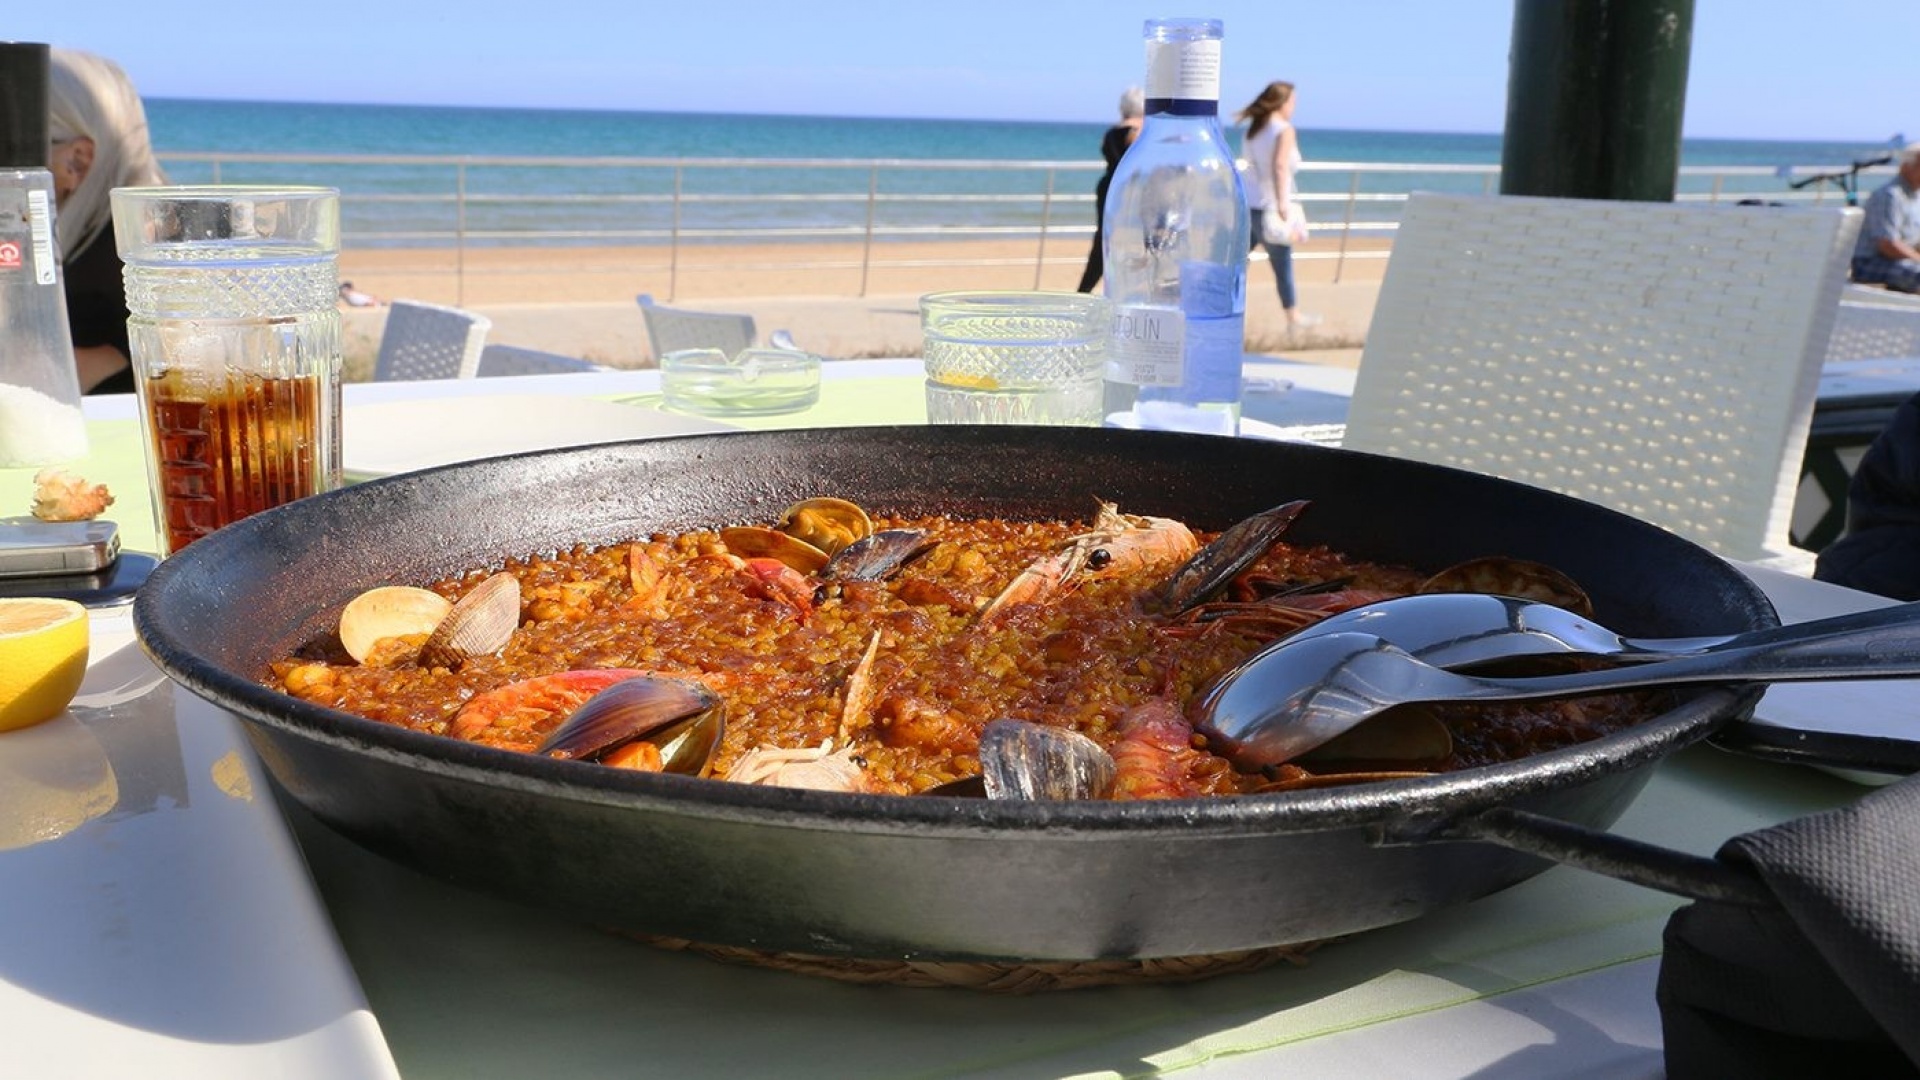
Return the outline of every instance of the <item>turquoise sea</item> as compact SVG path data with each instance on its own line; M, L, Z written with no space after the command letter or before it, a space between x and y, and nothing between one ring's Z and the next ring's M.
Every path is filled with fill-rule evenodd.
M687 168L614 166L335 164L309 162L219 163L222 182L307 182L341 187L347 231L399 243L430 241L458 226L484 243L534 228L557 234L574 228L597 233L576 242L650 242L675 229L696 242L701 231L764 230L756 239L864 224L869 190L882 196L878 223L897 237L943 227L1031 229L1052 213L1073 221L1092 212L1087 197L1099 172L1098 146L1106 124L274 103L153 99L147 102L152 139L173 182L214 180L214 165L176 155L255 153L290 155L453 155L463 157L685 159ZM1501 140L1497 134L1327 130L1302 127L1300 144L1310 162L1498 165ZM1887 148L1856 143L1689 139L1683 145L1684 166L1839 166ZM1360 176L1362 192L1402 192L1416 188L1482 189L1480 176L1374 172ZM918 164L869 168L873 160L1084 163L1085 169L1017 170ZM1301 178L1304 192L1344 193L1354 181L1349 173L1307 173ZM826 159L859 165L753 168L726 164L726 159ZM1769 174L1742 180L1761 193L1785 191L1786 181ZM1079 201L1044 205L1048 186ZM467 198L463 209L451 197L457 186Z

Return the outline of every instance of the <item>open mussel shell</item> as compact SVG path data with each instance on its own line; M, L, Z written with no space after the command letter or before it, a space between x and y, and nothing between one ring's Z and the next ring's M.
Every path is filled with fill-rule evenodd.
M823 579L831 581L877 581L886 579L908 562L931 548L934 544L925 531L914 529L890 529L876 532L843 548L832 556L820 574Z
M1239 575L1269 551L1308 504L1303 500L1296 500L1253 515L1231 526L1190 558L1159 586L1142 596L1143 609L1169 617L1181 614L1216 596Z
M869 516L860 506L844 499L819 497L802 500L792 505L785 512L778 526L780 531L804 541L831 556L853 543L874 534L875 528Z
M1045 800L1105 799L1111 795L1115 777L1115 764L1111 756L1091 739L1072 731L1022 721L1002 719L989 723L982 731L978 753L985 794L990 799Z
M418 662L429 667L459 668L468 658L493 654L505 647L520 620L520 588L518 580L510 574L502 572L491 575L453 605L421 648Z
M1588 618L1594 615L1591 598L1581 586L1566 574L1550 566L1529 560L1499 556L1491 556L1467 560L1436 573L1418 586L1417 593L1471 592L1509 596L1549 603Z
M637 742L652 744L649 759L657 754L659 771L705 776L724 731L724 707L720 698L705 686L688 680L657 677L637 677L617 682L589 698L539 745L534 752L557 758L601 762L618 757L619 752Z
M338 635L345 650L355 661L364 663L378 642L389 638L430 633L441 623L454 604L439 594L426 589L408 586L382 586L363 592L345 605L339 620Z
M809 542L776 529L757 526L738 526L721 529L721 538L730 553L745 559L772 558L803 574L819 573L828 563L829 555Z

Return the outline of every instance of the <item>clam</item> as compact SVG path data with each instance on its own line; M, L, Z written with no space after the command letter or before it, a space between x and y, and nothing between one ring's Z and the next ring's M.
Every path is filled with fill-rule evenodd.
M828 554L810 543L776 529L754 526L739 526L721 529L721 538L730 553L744 559L763 558L774 559L804 574L816 574L828 564Z
M431 634L454 606L444 596L426 589L407 586L384 586L365 591L353 599L342 609L337 632L343 646L356 662L364 662L378 642L388 638L419 634Z
M1417 588L1418 593L1468 592L1493 594L1542 601L1591 619L1594 614L1591 598L1581 586L1565 573L1541 563L1503 556L1491 556L1466 561L1447 568L1430 577Z
M819 574L822 579L830 581L878 581L889 577L905 564L930 549L934 544L925 531L914 529L890 529L876 532L846 546L833 555Z
M419 662L424 666L457 669L469 658L491 654L504 648L520 621L520 585L510 573L500 572L488 577L452 606L420 649Z
M633 769L705 775L724 731L724 706L719 697L698 682L653 676L641 676L618 681L589 698L541 743L534 751L555 758L586 761Z
M875 530L871 519L861 507L844 499L821 497L803 500L792 505L784 512L778 530L807 543L831 556L853 543L872 535Z
M979 748L981 775L986 796L991 799L1054 800L1106 799L1111 795L1115 776L1115 761L1105 750L1085 736L1068 730L1022 721L1003 719L990 722L982 731Z

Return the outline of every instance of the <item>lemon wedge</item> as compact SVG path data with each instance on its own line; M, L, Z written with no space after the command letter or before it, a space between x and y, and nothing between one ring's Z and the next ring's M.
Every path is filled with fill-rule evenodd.
M9 731L47 721L64 711L79 689L87 671L89 628L86 608L74 601L45 598L0 598L0 731Z
M1000 383L992 375L955 373L941 376L938 381L945 385L962 387L970 389L989 390L999 389Z

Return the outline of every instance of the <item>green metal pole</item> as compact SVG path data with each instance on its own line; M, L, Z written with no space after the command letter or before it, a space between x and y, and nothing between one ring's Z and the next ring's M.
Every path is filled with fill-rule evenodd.
M1676 192L1694 0L1516 0L1500 189L1503 194L1644 201L1672 201Z

